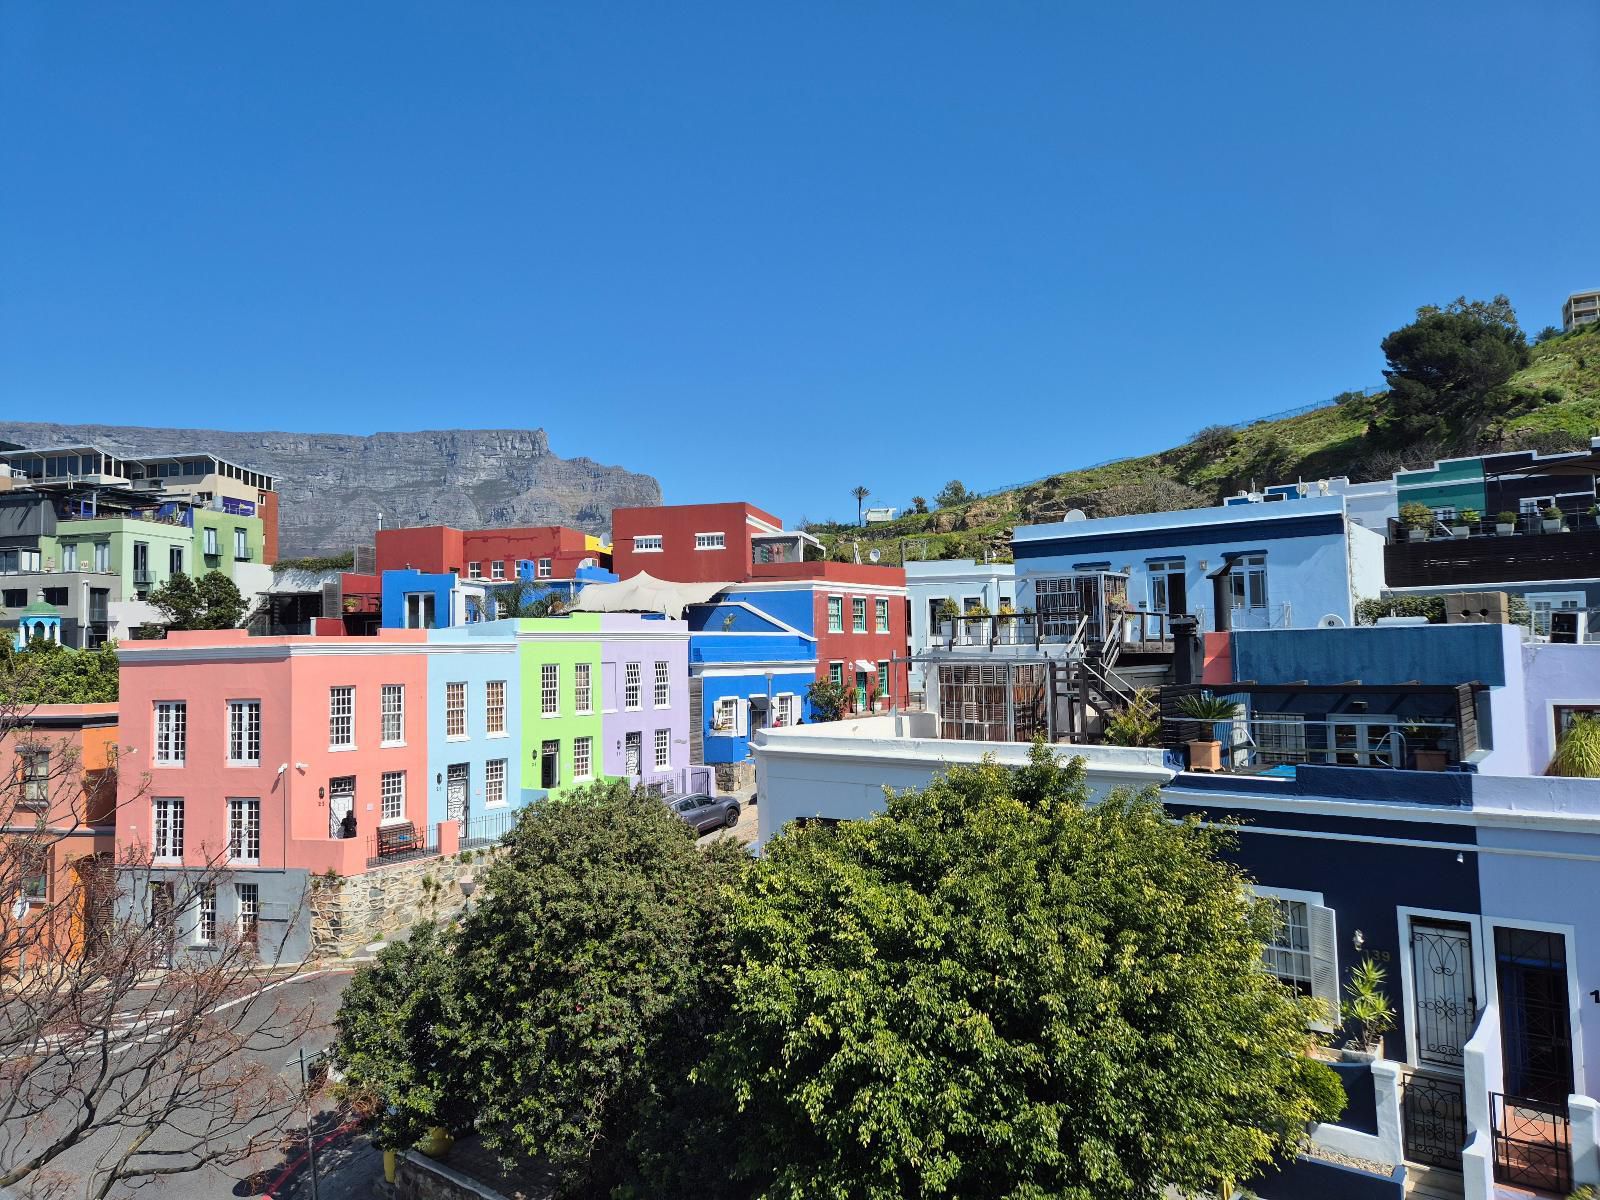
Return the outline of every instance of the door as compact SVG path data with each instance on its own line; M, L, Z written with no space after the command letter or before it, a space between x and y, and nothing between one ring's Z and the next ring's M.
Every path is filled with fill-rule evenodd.
M1330 750L1326 757L1329 762L1341 765L1392 767L1398 758L1400 742L1391 725L1366 722L1336 722L1330 725Z
M869 676L865 671L857 670L855 674L855 711L860 712L866 712L868 705Z
M457 763L447 765L446 786L446 819L459 822L464 826L469 814L470 764Z
M176 940L176 908L174 900L174 885L167 880L149 884L150 919L152 932L151 953L153 965L164 968L171 967L173 950Z
M1463 1068L1463 1047L1470 1036L1477 1012L1472 962L1471 927L1461 923L1415 920L1411 921L1410 950L1412 958L1416 1044L1419 1065L1459 1072Z
M642 744L642 733L638 731L625 733L624 750L625 755L624 772L626 777L635 778L641 774Z
M1506 1095L1553 1104L1565 1104L1574 1087L1566 946L1562 933L1499 928L1495 930L1496 975L1501 1009L1504 1085Z
M329 830L330 839L343 837L342 823L346 814L353 812L355 803L355 777L338 777L330 779L328 788Z

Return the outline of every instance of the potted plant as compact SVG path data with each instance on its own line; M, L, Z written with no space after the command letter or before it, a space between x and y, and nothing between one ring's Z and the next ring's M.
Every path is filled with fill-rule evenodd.
M1590 506L1588 510L1588 515L1593 522L1600 526L1600 502Z
M1560 532L1562 528L1562 513L1558 507L1551 505L1543 510L1541 514L1541 524L1543 532L1548 533Z
M940 627L940 635L948 639L954 635L954 624L959 614L959 610L953 600L947 597L939 602L937 613L938 622Z
M1018 642L1018 624L1015 619L1017 614L1010 601L1002 601L997 612L997 616L1002 619L996 622L997 640L1002 644L1010 645Z
M1342 1005L1342 1023L1347 1035L1347 1048L1360 1057L1372 1058L1380 1051L1383 1037L1394 1028L1395 1013L1384 990L1385 970L1372 957L1365 957L1357 964L1346 987L1346 1000Z
M1434 515L1431 509L1427 506L1418 502L1410 502L1400 507L1400 518L1403 526L1407 529L1409 539L1420 541L1428 539L1434 522Z
M979 602L968 606L963 615L965 639L968 644L972 644L982 639L986 633L986 622L990 615L989 610Z
M1515 533L1517 524L1518 514L1510 509L1497 513L1496 534L1507 535Z
M1412 769L1420 771L1444 771L1448 765L1446 752L1438 744L1435 730L1428 726L1409 724L1402 731L1412 758Z
M1547 773L1554 776L1595 779L1600 778L1600 720L1580 715L1560 737Z
M1470 536L1473 528L1478 525L1481 519L1481 514L1477 509L1463 509L1458 512L1457 520L1451 527L1452 537L1461 538Z
M1178 709L1185 717L1203 724L1202 736L1187 743L1190 769L1216 772L1222 769L1221 744L1215 736L1215 725L1221 722L1234 720L1238 706L1235 702L1210 694L1198 693L1184 696L1179 700Z

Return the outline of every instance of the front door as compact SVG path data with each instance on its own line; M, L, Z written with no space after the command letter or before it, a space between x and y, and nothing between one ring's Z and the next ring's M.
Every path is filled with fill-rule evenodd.
M339 838L343 836L342 823L346 814L353 812L355 801L355 777L337 777L329 780L329 804L330 838Z
M541 787L547 790L559 787L559 740L553 739L541 741L540 768Z
M641 773L642 743L642 733L638 731L625 733L624 749L625 753L624 773L626 777L637 778Z
M458 763L447 765L446 791L446 819L461 822L463 827L468 817L469 802L470 764Z
M1496 973L1501 1013L1505 1094L1511 1097L1564 1105L1574 1088L1566 945L1562 933L1500 928L1495 930Z
M1399 741L1391 725L1366 722L1336 722L1331 723L1329 731L1331 748L1326 760L1341 765L1392 767L1398 757Z
M1461 923L1424 920L1412 920L1410 935L1414 990L1414 1020L1419 1065L1461 1072L1464 1060L1464 1048L1475 1022L1477 1009L1473 973L1471 927Z
M866 712L868 707L869 675L864 671L857 670L855 674L855 708L857 712Z
M149 884L150 919L152 932L151 955L153 965L164 968L171 967L173 951L176 941L176 908L174 898L174 885L168 880Z

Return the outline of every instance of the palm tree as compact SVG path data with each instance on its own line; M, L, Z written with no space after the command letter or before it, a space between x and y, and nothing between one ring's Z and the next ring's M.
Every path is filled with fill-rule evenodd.
M871 494L868 488L863 485L858 485L852 489L850 494L857 500L858 506L858 525L862 524L862 504L867 497Z
M498 605L500 618L527 618L557 616L566 610L567 601L562 593L551 590L531 581L519 581L493 590L493 598Z

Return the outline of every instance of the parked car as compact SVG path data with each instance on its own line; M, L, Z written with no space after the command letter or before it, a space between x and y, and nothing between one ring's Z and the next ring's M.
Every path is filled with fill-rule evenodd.
M731 828L738 823L741 802L735 797L719 797L704 793L697 793L683 796L669 796L664 799L671 811L701 834L719 828Z

